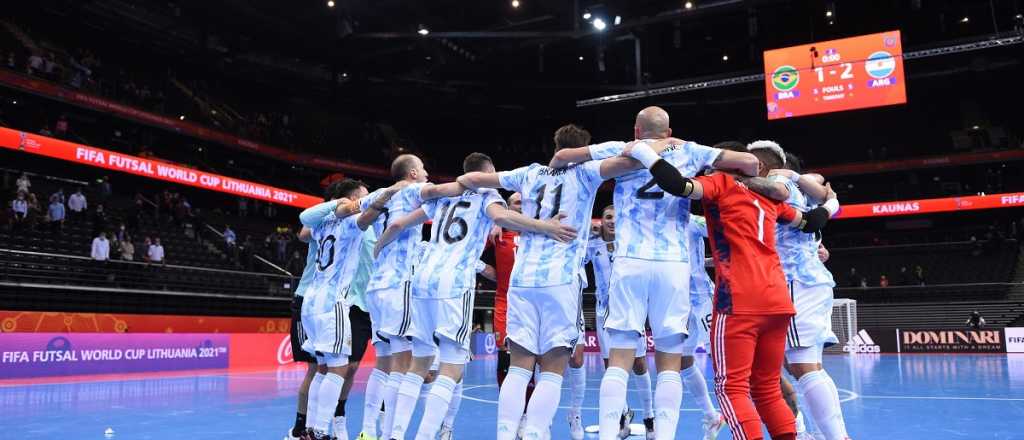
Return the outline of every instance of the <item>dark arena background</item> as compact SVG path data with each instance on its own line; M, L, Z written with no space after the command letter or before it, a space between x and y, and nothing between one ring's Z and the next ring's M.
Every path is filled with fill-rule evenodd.
M569 123L589 131L591 143L634 140L639 111L655 105L669 114L672 137L703 145L771 140L800 158L803 173L823 175L841 206L819 235L834 285L822 323L838 337L821 356L839 401L828 405L847 435L832 433L806 381L782 372L794 384L803 431L773 438L828 439L1024 439L1024 124L1024 0L432 0L225 0L40 0L5 2L0 34L0 438L56 439L388 438L389 402L397 412L410 376L380 369L363 300L339 299L351 319L353 361L338 406L331 399L328 431L306 421L325 373L316 376L290 335L300 313L293 299L308 262L322 267L335 242L300 240L300 212L321 203L330 184L358 178L372 191L394 184L392 159L416 155L434 184L457 182L469 152L485 153L499 172L552 160L554 130ZM461 334L472 352L449 417L438 435L416 435L436 393L426 385L403 438L515 439L500 431L497 371L503 368L505 294L484 270L463 307ZM613 437L597 434L605 390L597 296L601 278L588 262L582 298L582 356L571 362L547 432L524 439L645 438L643 388L663 386L655 365L654 337L648 334L647 383L630 379L627 404L636 416ZM713 408L686 383L675 433L658 431L658 439L735 439L729 424L707 425L724 408L715 394L715 360L706 334L693 359ZM617 183L608 180L598 191L581 239L610 240L600 225ZM488 236L480 261L504 276L512 269L497 238ZM524 193L524 215L540 218L551 202ZM338 261L379 271L382 265L356 249ZM378 396L377 372L392 389L391 400ZM348 278L332 292L349 292L358 281ZM423 240L436 241L431 222L423 227ZM702 248L715 281L712 247ZM692 214L708 211L694 200ZM463 270L442 264L438 272Z

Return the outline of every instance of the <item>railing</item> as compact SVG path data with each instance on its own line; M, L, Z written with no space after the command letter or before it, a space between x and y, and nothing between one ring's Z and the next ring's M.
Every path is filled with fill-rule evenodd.
M292 277L272 274L200 267L112 260L106 261L95 261L88 257L4 249L0 249L0 279L7 285L22 285L26 287L49 286L60 286L73 288L112 289L137 293L185 294L203 296L228 296L249 298L272 297L290 297L292 292Z

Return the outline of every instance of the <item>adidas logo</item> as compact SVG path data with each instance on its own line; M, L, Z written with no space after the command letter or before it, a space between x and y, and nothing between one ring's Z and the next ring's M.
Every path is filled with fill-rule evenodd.
M880 353L880 347L877 345L866 331L862 329L843 347L843 352L854 353Z

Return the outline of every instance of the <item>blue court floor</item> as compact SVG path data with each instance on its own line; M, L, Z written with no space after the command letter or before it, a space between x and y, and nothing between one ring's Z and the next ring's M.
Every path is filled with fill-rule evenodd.
M281 439L292 422L295 410L295 392L304 372L301 367L265 372L206 372L169 375L134 376L126 379L97 378L48 383L16 384L0 380L0 438L9 439L222 439L226 438ZM826 366L838 385L849 430L854 439L1024 439L1024 354L1018 355L888 355L826 356ZM456 424L456 439L492 439L495 422L497 390L494 384L494 359L483 359L472 362L467 373L464 402ZM586 424L596 424L597 393L602 369L599 358L591 356L584 416ZM686 395L676 439L699 439L699 416L691 396ZM358 430L365 370L360 372L349 405L349 430L354 437ZM569 400L564 391L561 410L556 415L552 439L567 439L565 403ZM711 378L708 359L697 359ZM113 430L113 436L104 436L108 427ZM720 438L732 438L726 432Z

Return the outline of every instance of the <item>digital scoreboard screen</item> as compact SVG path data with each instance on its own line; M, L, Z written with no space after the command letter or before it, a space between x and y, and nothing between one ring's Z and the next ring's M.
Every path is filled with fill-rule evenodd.
M772 50L764 52L766 98L768 119L777 119L848 110L906 103L906 98L901 41L899 30Z

